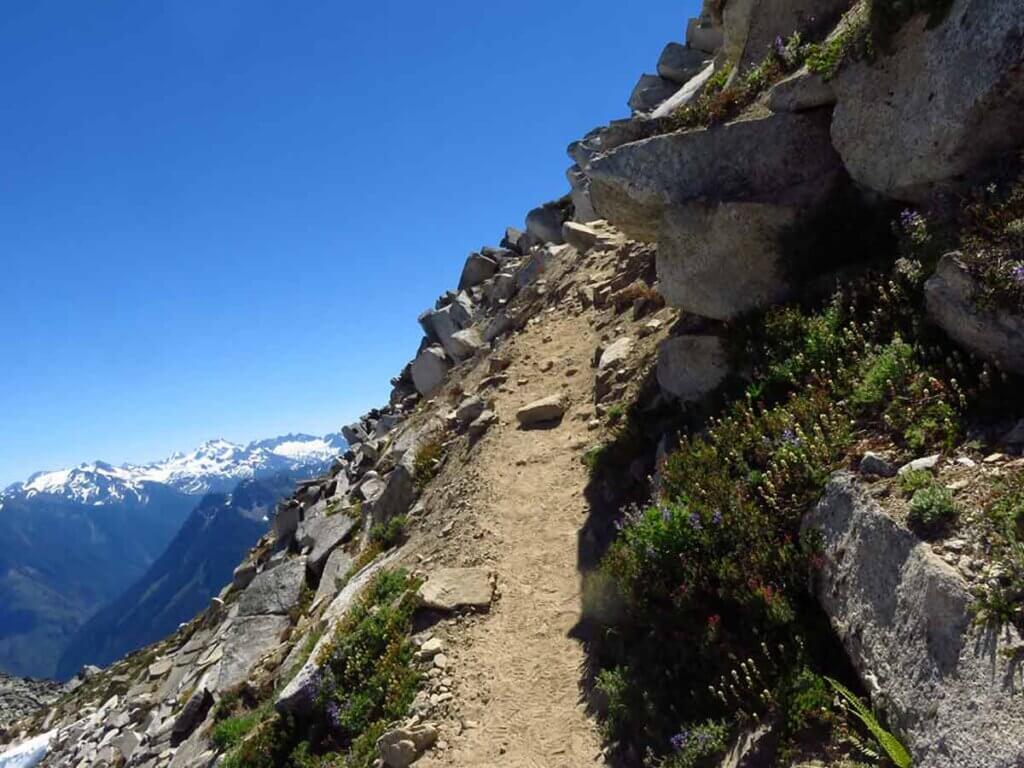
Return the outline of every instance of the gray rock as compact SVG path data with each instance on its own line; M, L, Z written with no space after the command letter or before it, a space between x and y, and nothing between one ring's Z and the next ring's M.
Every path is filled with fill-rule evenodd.
M1019 677L1013 650L1021 647L1022 639L1010 625L997 632L973 625L971 611L972 595L959 573L884 513L849 474L840 473L831 480L821 501L805 518L804 527L821 533L825 564L819 575L816 594L876 706L880 706L901 734L917 765L933 768L1007 768L1024 764L1024 699L1018 694L1014 680Z
M531 210L526 217L526 231L541 242L547 242L559 244L563 242L561 229L564 219L563 212L558 203L552 202Z
M561 395L553 395L548 397L535 401L519 409L516 414L517 420L522 427L531 427L546 424L552 424L560 420L564 414L566 406Z
M179 744L186 739L205 717L213 704L213 696L205 687L196 691L191 695L181 711L175 719L171 731L172 744Z
M474 438L478 438L484 434L497 420L496 414L490 410L483 410L478 417L471 422L468 428L469 435Z
M524 233L514 227L507 227L500 245L503 247L515 252L518 252L518 243L523 234Z
M354 557L342 548L337 548L329 555L323 568L316 594L314 598L314 604L326 599L331 599L338 593L337 581L346 575L354 562Z
M657 65L658 74L663 78L674 82L680 85L684 84L700 71L705 68L708 62L708 56L705 52L674 42L669 42L663 50Z
M485 327L483 334L483 339L488 343L510 331L514 325L512 319L505 310L499 310L491 319Z
M896 473L896 468L884 457L879 454L872 452L866 452L861 459L859 466L860 473L865 475L883 477L893 477Z
M783 206L807 207L820 202L839 176L840 162L830 143L828 110L818 110L799 114L782 113L735 122L712 129L666 134L620 146L591 160L589 171L594 208L601 216L637 240L657 241L664 211L701 199L707 207L716 202L738 201Z
M421 724L392 729L383 734L378 740L376 744L381 760L386 768L407 768L425 751L431 747L437 742L438 734L437 728L430 724Z
M832 83L837 96L832 132L834 144L851 176L858 182L891 197L916 200L929 198L933 188L971 171L981 163L1024 144L1024 122L1020 118L1024 103L1024 77L1019 73L1024 56L1024 4L1002 0L954 0L942 23L932 29L927 28L928 14L922 13L906 22L892 40L888 50L873 61L848 64L842 68Z
M479 253L471 253L465 263L459 282L459 289L464 290L479 285L492 276L498 271L499 265L497 261Z
M765 58L777 37L785 39L797 31L805 30L810 19L819 27L836 21L850 6L849 0L731 0L723 7L722 20L724 30L723 55L726 60L737 63L744 70L757 65Z
M440 343L449 356L458 359L458 352L462 346L452 342L454 335L459 331L469 327L472 322L472 316L467 313L462 302L452 302L441 308L424 312L419 318L421 326L425 329L429 338ZM416 378L415 367L412 372L414 383Z
M443 383L447 375L450 365L441 346L427 347L419 353L412 365L411 373L414 385L418 393L425 397L429 397L436 393Z
M573 220L579 222L587 222L599 218L593 208L590 196L590 180L578 165L573 164L566 172L566 178L570 185L571 193L570 193L574 209Z
M219 664L216 675L216 692L222 692L248 679L259 660L280 644L282 634L291 624L289 617L282 615L254 615L237 617L230 625L224 637Z
M456 419L462 426L466 426L480 416L486 408L485 402L479 396L471 396L463 399L459 404L455 410Z
M653 111L660 105L672 96L680 87L678 83L663 78L657 75L642 74L628 99L628 105L635 113L648 113Z
M416 492L411 472L405 464L398 464L384 480L385 485L381 494L375 499L366 503L363 510L368 513L373 525L382 524L397 516L406 514L415 498Z
M306 558L307 569L317 578L323 569L329 555L349 537L356 525L356 521L342 511L335 514L304 523L299 528L297 539L301 547L312 547Z
M927 311L929 318L952 338L972 352L995 363L1006 370L1024 375L1024 315L1010 313L1002 309L988 309L978 305L979 288L956 252L942 257L935 273L926 283L925 288Z
M634 340L630 337L626 336L618 339L603 350L598 359L598 372L614 368L623 365L631 353L635 345Z
M832 87L821 75L810 72L805 67L778 82L768 93L768 107L774 112L799 112L835 104L836 96Z
M341 427L342 434L348 444L351 447L368 439L368 436L361 423L357 422Z
M689 20L686 32L686 38L687 46L708 54L715 53L723 44L723 31L721 27L710 23L703 19L698 18Z
M562 227L563 237L564 241L578 250L579 252L584 253L592 248L599 242L600 234L596 229L576 222L565 222Z
M759 203L723 203L717 205L693 202L664 213L660 230L657 263L659 290L669 304L701 316L722 320L728 320L751 310L780 302L788 298L792 289L778 246L779 237L798 221L799 210L793 207Z
M296 530L301 518L301 507L296 503L284 502L278 505L275 513L273 525L273 531L275 539L280 542L284 542L290 540Z
M419 592L424 608L449 612L463 609L488 610L493 596L493 587L489 572L483 568L444 568L430 573L427 580L420 588Z
M452 335L449 342L450 355L457 360L463 360L472 357L478 352L486 346L478 331L472 328L468 328L457 332Z
M659 346L656 373L659 385L663 391L685 403L697 401L716 389L729 373L728 358L721 337L708 335L689 335L665 339Z
M901 466L897 472L901 475L913 471L932 470L937 466L941 457L941 453L915 459Z
M238 605L240 615L247 616L278 614L287 614L291 608L298 604L302 588L305 582L306 558L295 557L270 570L265 570L257 576L241 595Z
M698 97L715 71L715 66L712 62L699 71L670 97L663 102L658 108L653 111L651 117L655 119L669 117L677 110L689 104Z
M485 293L490 301L495 304L507 303L514 296L518 286L514 272L502 271L495 275L493 279L489 283L489 288Z

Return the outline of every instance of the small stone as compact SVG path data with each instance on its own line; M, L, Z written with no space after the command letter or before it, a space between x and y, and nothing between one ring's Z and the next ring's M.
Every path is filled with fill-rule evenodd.
M998 453L993 453L987 456L982 461L987 464L1002 463L1006 458L1005 454Z
M905 464L898 469L898 474L902 475L911 471L930 470L936 467L940 459L941 454L936 454L930 456L919 458Z
M443 653L439 653L433 657L433 663L436 669L444 670L448 668L448 657Z
M872 452L866 452L862 458L859 466L861 474L878 476L883 477L890 477L896 474L896 469L886 458L879 454Z

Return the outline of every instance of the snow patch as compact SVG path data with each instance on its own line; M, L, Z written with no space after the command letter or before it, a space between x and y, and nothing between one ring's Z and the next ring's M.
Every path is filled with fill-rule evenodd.
M0 768L32 768L40 763L48 753L50 743L55 731L49 731L8 749L0 753Z

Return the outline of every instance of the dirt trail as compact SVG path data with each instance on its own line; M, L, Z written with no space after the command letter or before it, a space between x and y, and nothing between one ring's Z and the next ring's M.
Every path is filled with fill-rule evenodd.
M523 330L500 352L512 360L507 385L495 393L495 409L501 420L473 450L472 472L479 479L464 498L482 532L463 546L461 557L472 558L473 541L479 542L481 556L497 571L501 596L489 615L452 633L457 698L462 718L470 727L449 736L449 749L424 756L419 765L569 767L604 765L600 735L582 700L584 649L570 634L580 619L580 575L577 569L577 534L588 513L583 493L588 478L579 456L590 438L586 424L592 408L593 372L589 362L599 338L584 316L573 316L558 310ZM515 410L531 401L561 391L573 403L559 427L524 432L515 425Z

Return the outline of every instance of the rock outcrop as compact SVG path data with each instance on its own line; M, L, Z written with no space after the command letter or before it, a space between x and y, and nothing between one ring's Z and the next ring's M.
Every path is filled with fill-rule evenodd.
M817 595L867 689L905 735L916 764L939 768L1008 768L1024 763L1024 705L1014 659L1024 645L1013 627L997 630L973 626L970 608L973 598L962 578L923 543L883 512L848 473L833 477L819 505L805 517L804 528L820 534L824 564L817 583Z

